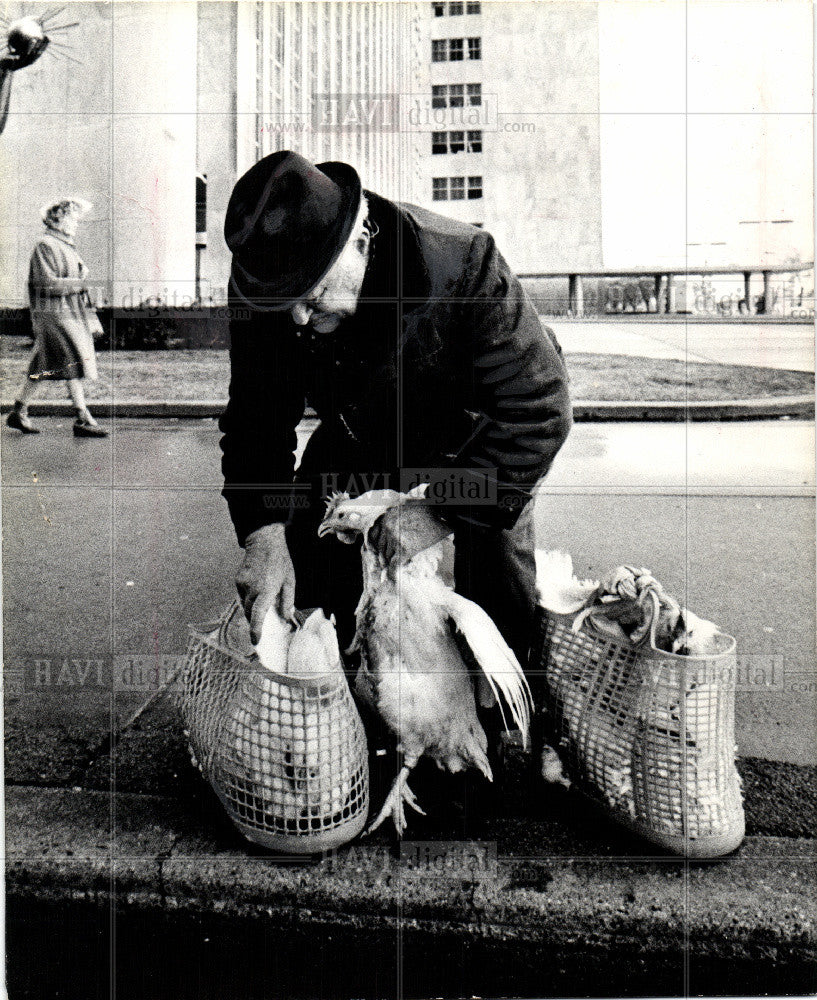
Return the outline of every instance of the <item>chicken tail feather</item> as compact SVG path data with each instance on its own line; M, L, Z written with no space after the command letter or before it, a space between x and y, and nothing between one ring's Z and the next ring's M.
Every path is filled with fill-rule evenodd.
M561 551L545 551L537 549L535 553L536 571L536 581L540 605L554 613L571 614L583 609L594 596L598 588L598 582L591 580L580 580L574 575L571 555Z
M505 642L495 624L483 609L473 602L449 590L446 596L447 610L457 628L465 638L499 705L505 727L509 729L502 703L503 698L510 710L513 721L522 733L524 743L527 747L532 707L532 697L526 677L515 655Z

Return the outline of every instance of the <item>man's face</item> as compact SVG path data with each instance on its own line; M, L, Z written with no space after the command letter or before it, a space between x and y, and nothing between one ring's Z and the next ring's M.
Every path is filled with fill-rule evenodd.
M334 265L320 283L291 307L290 313L296 325L303 326L309 323L317 333L332 333L343 319L355 313L367 263L367 241L366 237L351 239Z

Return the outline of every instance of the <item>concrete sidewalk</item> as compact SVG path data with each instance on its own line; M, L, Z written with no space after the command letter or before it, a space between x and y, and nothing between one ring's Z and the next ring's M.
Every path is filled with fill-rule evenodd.
M735 323L690 323L642 320L632 321L617 319L595 321L563 320L544 320L555 332L566 354L577 353L623 355L656 359L729 364L810 372L815 371L814 324L784 324L771 322Z
M812 990L817 947L814 841L753 837L728 861L693 864L667 857L639 855L601 820L609 851L603 857L575 826L559 833L547 816L527 823L537 847L514 839L510 851L502 848L514 831L514 819L484 823L469 840L423 834L421 843L405 841L399 853L387 843L358 843L317 860L275 858L240 842L207 816L213 802L82 791L11 788L7 804L9 826L7 880L10 945L9 983L12 997L106 997L110 975L119 996L207 1000L316 997L595 996L804 993ZM59 994L49 993L56 953L62 959ZM42 965L24 957L38 942L46 943Z
M638 422L757 420L788 418L814 419L815 403L813 394L764 398L712 401L640 401L578 400L573 403L573 419L578 423L617 421ZM130 418L199 419L218 418L224 411L226 400L149 401L140 399L118 399L111 403L94 402L93 411L99 419ZM28 409L32 416L74 417L75 412L71 402L64 400L34 400ZM0 412L6 413L12 408L10 403L0 404ZM309 411L306 419L314 419Z

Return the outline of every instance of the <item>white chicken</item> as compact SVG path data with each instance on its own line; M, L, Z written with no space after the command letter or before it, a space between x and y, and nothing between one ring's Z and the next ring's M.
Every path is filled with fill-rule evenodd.
M404 762L381 809L368 831L373 831L390 815L399 835L406 827L405 806L423 813L406 779L421 756L430 756L440 768L456 773L472 766L493 780L486 752L487 738L477 715L473 683L454 632L463 637L495 697L503 696L513 719L527 741L532 700L521 666L484 609L454 592L438 572L443 546L439 523L427 507L410 504L422 494L396 494L391 491L373 491L354 499L342 494L331 498L318 534L332 533L348 544L361 535L364 590L356 611L356 633L352 648L360 651L361 661L356 683L358 693L383 719L397 737ZM369 540L372 527L386 512L405 504L406 522L401 533L403 543L409 531L424 539L423 544L403 544L389 560Z

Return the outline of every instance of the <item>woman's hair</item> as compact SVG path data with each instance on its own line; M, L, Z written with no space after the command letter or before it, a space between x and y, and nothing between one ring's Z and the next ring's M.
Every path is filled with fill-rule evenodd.
M82 199L71 197L48 203L41 208L40 212L43 223L50 228L58 228L62 221L69 212L74 211L82 217L93 207L90 203Z

